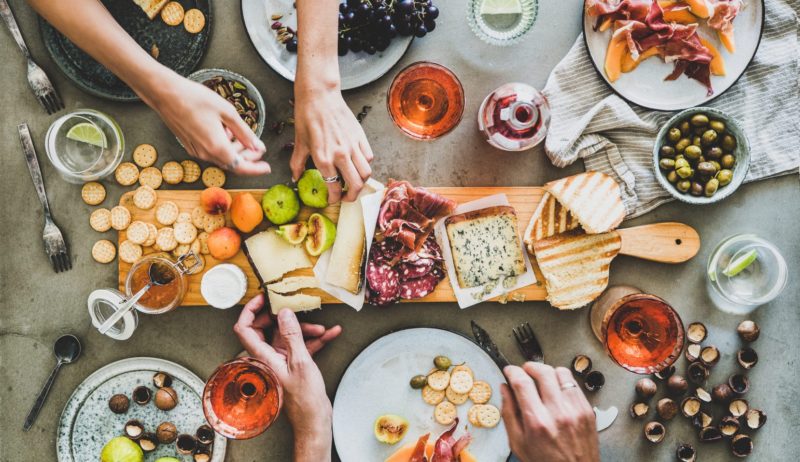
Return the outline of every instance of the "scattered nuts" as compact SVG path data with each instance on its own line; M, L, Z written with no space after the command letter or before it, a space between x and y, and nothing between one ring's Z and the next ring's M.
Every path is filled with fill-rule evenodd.
M710 367L714 365L719 361L720 357L720 352L714 345L710 345L705 347L701 350L699 358L706 365Z
M727 383L723 383L718 385L713 388L711 393L713 401L722 404L728 403L733 396L733 391Z
M651 421L644 426L644 432L646 439L652 443L657 444L663 441L665 437L666 431L665 427L659 422Z
M659 371L653 374L658 380L665 380L672 376L675 372L676 370L674 365L670 365Z
M649 405L644 402L637 402L632 404L630 408L630 413L631 417L637 419L645 417L649 411Z
M177 437L176 444L176 448L178 453L186 455L193 453L197 447L197 441L193 435L186 434L182 434Z
M154 451L158 447L158 442L156 436L152 433L145 433L139 438L138 443L142 450L142 451L146 453Z
M744 320L739 324L737 328L737 332L741 339L746 342L754 342L758 339L760 334L760 330L758 326L754 321L748 320Z
M692 445L687 443L683 444L679 445L676 451L676 457L678 461L683 462L696 462L696 451Z
M700 344L696 344L692 343L687 346L684 354L686 358L690 363L696 361L700 356L702 350L702 346Z
M682 396L688 389L688 383L684 377L679 375L674 375L669 378L667 382L667 386L669 393L675 396Z
M109 407L112 412L116 414L122 414L127 412L129 408L129 404L130 400L126 395L122 394L115 394L110 398L109 403Z
M159 442L163 444L169 444L174 442L177 438L177 428L173 423L169 422L162 422L157 428L156 432L156 436Z
M678 411L678 407L676 403L670 398L663 398L658 401L656 409L658 414L661 419L666 420L671 420L677 415Z
M706 403L711 403L712 401L712 397L710 393L703 388L699 387L695 389L695 396L703 402Z
M193 457L193 462L207 462L211 460L211 453L210 449L204 447L200 447L194 452Z
M164 372L158 371L153 377L153 383L156 388L171 387L173 379L170 375Z
M206 425L201 425L197 430L195 435L197 440L204 445L208 445L213 443L215 435L214 430L210 426Z
M687 397L682 401L681 405L681 409L682 413L685 417L690 418L697 416L700 412L702 408L702 402L696 397Z
M749 407L747 401L738 397L730 402L728 407L730 414L737 418L740 417L746 413Z
M658 388L656 383L652 379L648 378L643 378L638 380L635 387L636 393L639 397L645 400L648 400L653 397L656 393Z
M700 385L704 383L708 377L710 372L706 366L702 362L696 361L688 365L687 372L689 380L696 384Z
M144 431L144 426L139 420L133 419L127 422L124 426L123 431L124 435L130 439L135 441L139 439L143 435Z
M151 390L145 386L139 386L134 389L132 394L134 402L140 405L145 405L151 400L152 394Z
M258 128L259 110L256 104L251 98L245 84L236 80L228 79L221 76L217 76L203 82L204 85L217 93L234 107L244 123L250 127L253 132L256 132ZM283 27L278 21L272 24L273 29Z
M178 403L178 397L177 393L173 388L169 387L164 387L158 389L156 393L154 402L156 407L161 410L168 411L176 407Z
M719 429L723 436L727 437L731 437L735 435L739 430L740 426L740 421L735 417L731 416L723 417L719 425Z
M583 377L591 371L592 367L592 363L591 359L587 356L580 354L576 355L572 362L572 370L579 376Z
M709 412L705 411L701 411L693 418L692 423L696 428L702 428L707 427L711 425L713 421L713 416Z
M737 361L741 367L747 370L751 369L757 364L758 360L758 356L755 350L749 347L746 347L739 350L737 354Z
M707 328L703 323L699 322L694 322L689 325L686 330L687 338L689 342L698 344L704 341L707 336Z
M762 411L758 409L749 409L745 415L745 423L748 428L752 430L756 430L762 427L766 422L767 418L766 414Z
M743 434L739 434L734 436L731 442L732 453L738 457L746 457L750 455L753 450L753 444L752 439L747 435Z
M598 391L604 386L605 382L604 376L601 372L597 371L591 371L585 376L584 387L587 391L593 392Z
M750 386L748 377L743 374L734 374L728 379L728 384L732 390L735 394L740 396L746 394L749 390Z
M699 436L700 440L704 442L711 442L719 440L722 438L722 434L717 427L707 426L709 427L704 427L700 429Z

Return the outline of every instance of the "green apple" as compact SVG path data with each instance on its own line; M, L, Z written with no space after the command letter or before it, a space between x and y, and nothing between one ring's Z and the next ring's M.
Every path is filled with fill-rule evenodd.
M295 245L302 244L308 233L308 225L304 222L297 222L299 223L287 224L279 226L275 233L284 238L289 243Z
M336 226L332 220L322 214L314 213L308 218L308 235L305 242L306 251L313 256L319 256L333 245L336 237Z
M126 437L120 436L110 439L103 448L100 457L100 462L143 462L144 458L143 452L139 445Z
M281 225L290 222L296 218L300 210L300 202L294 190L288 186L281 184L270 187L264 194L261 201L263 210L268 220L274 224Z
M328 188L320 171L316 169L309 169L303 173L297 184L298 188L298 192L301 200L305 205L314 208L323 208L328 206Z

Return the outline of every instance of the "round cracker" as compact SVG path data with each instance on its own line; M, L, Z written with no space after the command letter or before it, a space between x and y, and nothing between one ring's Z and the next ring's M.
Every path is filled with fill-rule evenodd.
M176 241L180 244L190 244L196 239L197 235L197 229L191 223L183 222L175 223L173 227Z
M478 415L479 409L484 405L473 405L468 411L467 415L469 422L473 425L477 427L481 427L481 425L479 421L478 420Z
M471 368L465 364L461 364L456 366L451 370L451 374L461 371L464 371L468 372L474 379L474 374Z
M159 228L156 239L156 244L160 250L168 252L171 251L177 247L178 243L175 238L174 229L171 227L164 227L160 229Z
M423 401L430 405L436 405L442 402L445 398L445 391L435 390L430 387L431 386L425 385L422 390L421 393Z
M98 208L91 213L89 222L92 229L99 232L104 232L110 230L112 225L111 220L111 213L108 209L104 208Z
M177 258L184 254L188 253L190 251L197 255L201 255L200 248L200 243L196 238L192 243L188 244L180 244L172 251L173 257Z
M208 247L207 240L210 234L204 231L198 234L197 241L200 246L200 253L204 255L209 255L210 251Z
M139 183L143 186L148 186L153 189L157 189L161 186L163 179L161 171L157 168L152 166L143 169L139 175Z
M108 240L103 239L98 241L93 245L91 253L93 259L99 263L107 264L113 261L116 256L116 248L112 242Z
M199 229L203 229L205 225L205 218L207 214L201 206L197 206L192 210L191 215L191 220L194 226Z
M434 407L434 417L436 421L440 424L445 425L449 425L453 423L457 415L457 410L454 404L448 401L443 401Z
M183 222L192 223L191 213L187 212L180 212L176 220L176 222Z
M136 244L141 245L146 242L149 236L149 230L147 224L141 221L136 220L132 222L127 229L126 232L127 239Z
M141 246L129 240L125 240L120 244L119 249L119 256L121 260L127 263L133 264L141 258L143 254L143 250Z
M158 205L156 209L155 215L156 221L163 225L171 225L176 222L179 214L179 210L178 205L171 201L166 201Z
M207 187L221 187L225 184L226 178L225 174L223 170L217 167L212 166L205 169L202 174L202 180L203 184Z
M201 170L199 165L197 162L190 160L184 160L180 162L184 172L183 182L188 183L193 183L197 181L201 175Z
M483 404L487 403L490 399L492 395L492 389L490 385L486 382L482 381L474 381L473 386L468 395L471 400L476 404Z
M134 149L132 156L134 161L139 167L144 168L154 165L157 159L157 152L153 145L147 144L141 144Z
M117 182L121 185L126 186L130 186L136 183L139 178L140 173L138 167L134 164L130 162L123 162L116 168L115 173L115 178Z
M445 371L438 370L428 375L427 380L428 385L433 389L439 391L444 391L448 386L450 382L450 376L449 372Z
M110 210L111 216L111 226L116 230L121 231L127 229L131 222L131 216L130 212L126 207L120 206L115 206Z
M148 237L146 241L142 245L145 247L150 247L154 245L156 241L157 235L157 230L156 226L151 223L147 223L148 231Z
M472 376L466 371L462 370L454 373L450 376L449 384L453 391L459 393L468 394L472 388L474 383Z
M204 218L203 226L203 230L209 234L216 230L225 226L225 219L224 215L212 215L206 214Z
M501 417L500 411L494 405L488 404L486 405L481 405L477 412L477 420L482 427L489 428L494 428L499 424Z
M184 8L179 2L175 1L171 1L165 5L161 11L160 15L163 22L171 26L175 26L179 25L183 22L184 16Z
M195 34L200 32L205 27L206 19L203 13L198 9L194 8L185 12L183 20L183 24L187 32Z
M445 391L446 399L456 405L460 405L466 402L469 398L469 394L459 393L455 392L450 386Z
M163 179L166 183L173 185L179 184L183 180L184 174L183 167L178 162L174 161L169 161L162 166L161 171Z
M157 200L157 194L154 189L148 186L144 185L138 188L134 193L133 198L133 202L136 207L142 210L148 210L152 208L155 204Z
M103 185L97 182L89 182L84 184L81 190L81 196L84 202L89 205L97 205L103 202L106 196L106 191Z

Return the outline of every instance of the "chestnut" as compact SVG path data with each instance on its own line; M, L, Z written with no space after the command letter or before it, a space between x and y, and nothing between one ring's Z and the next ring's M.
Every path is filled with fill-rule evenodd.
M652 379L648 378L642 378L637 381L635 388L636 393L639 397L645 400L648 400L654 396L657 392L658 387L656 383Z
M575 356L573 360L571 366L574 373L581 377L582 377L588 374L592 369L592 362L590 358L585 355L580 354Z
M750 386L748 377L743 374L734 374L729 378L728 383L734 394L741 396L745 394L749 391Z
M749 407L748 403L746 400L739 398L732 400L729 404L728 409L731 415L737 418L741 417L748 411Z
M697 361L700 356L703 347L699 344L689 344L686 348L684 355L689 363Z
M670 398L663 398L657 402L656 410L660 418L664 420L671 420L677 415L678 411L678 407L676 403Z
M675 396L682 396L688 389L688 382L683 376L679 375L672 375L667 381L667 386L669 393Z
M674 365L669 365L660 371L656 372L653 374L657 379L662 381L666 380L674 374L676 370Z
M143 452L147 453L155 450L158 446L158 441L156 435L152 433L145 433L139 438L138 443Z
M758 326L754 321L748 320L744 320L739 324L737 328L737 332L739 336L743 341L748 342L754 342L758 339L760 334L760 330Z
M728 403L733 396L733 391L727 383L723 383L718 385L713 388L711 393L713 401L722 404Z
M196 430L195 437L201 444L206 445L212 444L214 440L215 434L214 430L208 425L202 425Z
M745 424L748 428L752 430L756 430L762 427L766 422L767 418L766 414L762 411L758 409L748 409L744 416Z
M198 447L195 451L193 455L193 462L210 462L212 454L210 449L206 447Z
M156 388L171 387L173 380L172 376L164 372L160 371L154 374L153 379L153 384Z
M150 402L152 396L152 392L148 387L144 386L137 386L133 391L132 395L134 402L140 405L144 405Z
M597 371L591 371L585 376L584 387L586 390L591 392L598 391L604 386L605 382L605 377L601 372Z
M681 410L683 415L688 418L692 418L696 416L701 412L702 406L702 402L696 397L687 397L682 401L681 406Z
M116 414L122 414L128 412L130 400L126 395L122 394L114 394L109 400L109 407L112 412Z
M169 444L174 442L177 438L177 429L175 425L171 422L163 422L156 428L156 436L159 442L163 444Z
M709 370L703 363L699 361L695 361L690 364L687 369L687 374L690 381L696 384L700 385L705 382L709 375Z
M699 433L699 437L701 441L706 442L711 442L719 440L722 438L722 434L718 428L712 426L702 427Z
M693 418L692 423L695 427L701 429L707 427L711 425L713 421L713 417L708 411L702 410Z
M140 420L132 419L125 423L123 430L124 435L130 439L135 441L139 439L144 433L144 426Z
M696 462L696 450L691 444L685 443L680 445L679 445L676 451L676 457L678 461L683 462Z
M738 433L740 426L740 421L735 417L731 416L723 417L719 425L719 429L723 436L728 437L732 437Z
M701 350L699 358L705 365L710 367L716 364L719 360L721 355L718 349L714 345L710 345L705 347Z
M747 370L751 369L757 364L758 360L758 356L755 350L749 347L740 349L737 353L737 361L741 367Z
M664 426L660 422L652 421L646 424L644 428L644 434L647 440L654 444L658 444L664 440L666 434L666 430Z
M750 455L753 450L753 441L748 435L744 434L739 434L734 436L731 442L731 446L733 455L740 457L746 457Z
M694 322L689 325L686 330L686 335L689 342L693 343L698 344L704 341L707 336L707 328L703 323L699 322Z
M649 405L644 402L636 402L631 405L630 410L630 415L635 419L637 419L645 417L649 411Z
M178 397L177 393L173 388L169 387L159 388L156 392L154 402L156 407L161 410L167 411L171 410L177 406L178 402Z
M699 387L695 389L695 396L703 402L706 403L711 403L712 401L712 397L710 393L703 388Z
M191 454L194 452L198 445L196 438L192 435L186 434L182 434L177 437L176 442L176 448L178 453L185 455Z

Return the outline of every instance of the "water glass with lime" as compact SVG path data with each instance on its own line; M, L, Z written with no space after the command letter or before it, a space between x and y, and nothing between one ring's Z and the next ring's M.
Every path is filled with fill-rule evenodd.
M468 4L468 19L470 26L476 35L484 41L492 45L505 46L518 43L534 24L538 13L538 0L470 0Z

